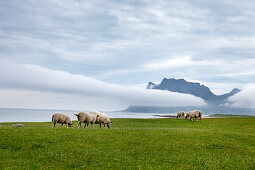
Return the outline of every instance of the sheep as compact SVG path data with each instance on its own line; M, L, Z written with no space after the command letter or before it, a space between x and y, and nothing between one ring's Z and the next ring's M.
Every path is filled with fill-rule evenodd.
M193 121L195 117L197 120L198 122L199 117L201 121L202 113L202 112L198 110L195 111L189 112L188 113L191 121L192 120Z
M186 119L190 116L189 113L191 112L187 112L185 117Z
M99 116L98 114L96 115L86 112L80 112L76 114L73 115L77 116L78 122L78 128L81 127L81 124L84 123L84 127L85 129L87 125L87 128L90 122L91 124L93 129L94 129L94 125L96 121L98 121Z
M182 110L181 112L178 112L176 117L177 119L180 118L184 118L185 114Z
M66 128L68 124L69 127L73 127L73 124L69 116L65 114L61 113L55 113L54 115L53 113L52 120L52 127L56 128L55 127L56 123L61 123L61 127L64 125L62 124L66 124Z
M95 115L99 115L99 120L95 122L95 123L100 125L100 129L101 128L101 124L103 124L105 128L105 126L106 124L109 129L110 127L112 122L110 120L107 114L96 111L91 111L90 113Z
M10 126L12 127L24 127L24 125L22 124L16 124L14 125Z

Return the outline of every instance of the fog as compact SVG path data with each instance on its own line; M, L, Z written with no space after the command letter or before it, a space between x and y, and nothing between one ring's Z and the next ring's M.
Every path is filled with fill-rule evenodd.
M124 86L108 83L83 75L72 74L64 71L50 69L38 66L32 65L12 63L3 61L1 64L0 80L1 79L0 87L1 101L1 107L13 107L38 108L77 109L84 108L106 110L120 110L132 105L164 106L201 106L206 104L202 99L191 95L157 90L151 90L130 86Z
M233 96L229 98L229 101L234 102L231 106L236 107L253 108L255 108L255 84L251 83L252 84L248 84L242 88L242 91Z

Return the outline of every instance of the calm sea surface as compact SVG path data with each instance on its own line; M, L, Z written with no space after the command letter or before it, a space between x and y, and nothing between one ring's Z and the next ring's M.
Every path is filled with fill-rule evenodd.
M14 109L0 108L0 122L50 122L51 120L52 114L57 112L64 113L70 116L72 120L77 120L76 116L74 116L74 113L80 112L77 110L51 110L31 109ZM152 115L158 115L158 113L137 113L125 112L105 111L107 112L103 112L108 114L110 118L160 118ZM166 115L170 115L172 114L168 114Z

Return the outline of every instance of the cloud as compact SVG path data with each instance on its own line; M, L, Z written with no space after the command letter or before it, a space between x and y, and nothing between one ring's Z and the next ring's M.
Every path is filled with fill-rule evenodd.
M52 97L55 98L53 94L59 96L63 95L67 97L67 101L73 100L72 103L79 100L80 104L80 98L85 98L81 101L87 101L91 100L101 106L101 109L105 108L112 103L116 108L118 104L121 107L131 105L141 105L164 106L188 106L193 105L198 106L206 104L202 100L196 97L189 95L165 91L153 90L148 90L141 88L127 86L123 86L107 83L82 75L77 75L62 71L49 69L33 65L16 64L7 62L1 62L1 66L0 79L1 79L0 86L4 95L4 90L28 91L24 95L28 95L31 99L31 94L35 93L36 97L39 98L37 93L45 93L50 95L52 103L54 103ZM84 102L84 107L90 107L89 103ZM16 100L14 98L14 101L5 99L15 104ZM43 97L43 102L47 98ZM18 93L20 97L22 93ZM60 101L66 100L62 98ZM71 104L69 106L72 108Z
M68 93L58 93L42 91L38 91L9 89L0 89L0 95L2 96L0 99L0 108L15 108L38 109L47 109L70 110L83 110L81 111L97 110L106 111L121 110L127 108L127 104L123 102L115 100L105 97L80 95Z
M213 77L218 78L219 83L225 80L237 81L234 83L240 83L239 79L242 82L251 81L251 78L255 76L255 71L254 67L255 63L255 59L253 58L244 59L240 58L233 60L229 61L228 59L220 58L214 58L210 59L208 58L200 59L196 59L196 57L186 56L172 56L168 57L153 59L134 68L127 69L123 69L106 72L97 76L97 78L103 79L108 77L112 77L120 75L126 75L132 73L136 74L145 72L153 72L160 71L171 72L172 76L174 73L178 77L182 76L187 78L185 79L193 79L202 78L206 79L208 78L213 79ZM209 73L207 74L201 74L203 73Z
M229 85L228 89L234 88L236 84L254 83L255 73L254 63L255 48L255 33L254 29L255 23L251 18L255 17L254 9L255 2L251 0L242 1L234 0L208 1L187 0L173 1L118 1L110 0L106 2L101 0L88 1L48 0L42 2L27 0L14 2L10 1L2 1L0 7L0 58L5 59L19 63L36 65L53 70L61 70L75 75L80 74L117 84L128 85L142 84L151 81L160 81L165 77L184 78L188 80L196 80L205 84L210 83L217 83L219 88L221 82ZM220 89L222 93L227 91Z
M230 102L232 102L234 103L230 106L236 107L251 108L255 108L255 96L254 98L255 94L255 84L253 83L254 84L250 83L252 84L247 84L247 85L243 87L242 91L231 97L229 99Z
M190 56L187 56L183 57L179 57L162 60L160 60L152 61L152 62L141 66L141 70L153 70L169 68L180 67L185 66L189 66L193 65L193 63Z

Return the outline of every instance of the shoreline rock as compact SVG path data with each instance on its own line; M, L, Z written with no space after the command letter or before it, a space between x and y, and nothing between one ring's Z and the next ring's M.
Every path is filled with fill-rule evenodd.
M22 124L16 124L14 125L10 126L12 127L24 127L24 125Z

